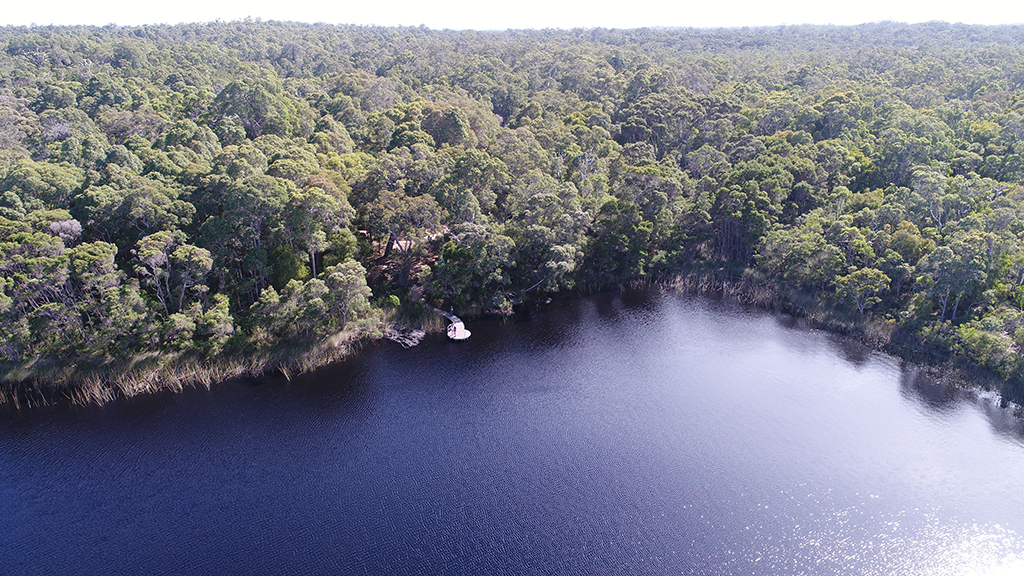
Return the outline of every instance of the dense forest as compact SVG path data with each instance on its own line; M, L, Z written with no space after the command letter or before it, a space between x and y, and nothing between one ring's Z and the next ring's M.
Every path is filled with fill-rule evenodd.
M432 305L471 315L504 315L548 297L643 282L689 279L703 286L738 286L761 301L873 332L883 347L968 362L997 374L1019 394L1024 372L1024 27L877 24L852 27L797 26L725 30L606 30L470 32L239 21L175 26L0 28L0 366L5 382L71 380L112 367L237 358L348 335L380 335L387 321L413 321Z

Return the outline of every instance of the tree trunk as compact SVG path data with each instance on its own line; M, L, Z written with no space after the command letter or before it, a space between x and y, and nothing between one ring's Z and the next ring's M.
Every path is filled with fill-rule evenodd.
M953 310L951 318L951 321L955 319L958 310L958 306L963 294L963 292L959 292L955 301Z
M948 290L940 297L940 299L942 306L940 321L944 321L950 295L951 294L950 289L946 289Z
M184 281L183 281L177 309L180 312L182 308L184 296L187 289L191 287L191 285Z

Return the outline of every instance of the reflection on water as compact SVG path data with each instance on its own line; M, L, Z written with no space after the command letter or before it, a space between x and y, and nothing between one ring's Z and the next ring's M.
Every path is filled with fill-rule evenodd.
M949 414L961 409L966 405L971 405L984 416L993 432L1024 444L1024 421L1019 416L1019 408L1012 405L1008 407L996 392L980 390L967 390L935 381L912 365L904 365L899 382L901 394L917 403L922 407L937 414Z
M902 370L899 382L901 394L908 399L912 399L928 410L938 414L948 413L960 409L964 402L970 395L955 387L936 382L923 373L916 366L908 365Z
M800 322L716 301L663 293L623 292L551 304L521 323L475 322L471 340L455 343L434 334L408 351L388 342L368 345L358 357L299 378L226 383L208 390L158 394L99 407L56 406L30 412L5 412L0 429L0 574L261 573L392 574L863 574L956 575L1024 573L1024 490L1024 429L994 395L952 389L929 381L894 359L802 326Z

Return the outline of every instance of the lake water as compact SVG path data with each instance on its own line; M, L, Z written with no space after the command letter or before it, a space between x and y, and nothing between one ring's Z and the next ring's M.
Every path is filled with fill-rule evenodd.
M358 357L301 378L225 383L211 389L158 394L97 407L55 406L22 413L4 411L0 432L0 574L655 574L968 575L1024 573L1024 427L993 398L930 385L895 359L795 326L784 318L695 297L652 292L612 294L550 305L531 321L518 323L470 322L473 338L456 344L434 334L411 350L386 342L367 346Z

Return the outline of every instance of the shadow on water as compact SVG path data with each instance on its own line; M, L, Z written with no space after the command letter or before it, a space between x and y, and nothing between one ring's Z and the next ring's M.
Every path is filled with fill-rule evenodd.
M90 404L82 405L73 403L68 400L60 400L47 405L20 409L7 405L0 407L0 432L21 428L56 426L72 421L83 422L103 420L133 422L154 420L181 400L183 394L187 394L195 391L187 389L179 393L164 390L116 400L102 405Z
M860 368L866 365L876 352L869 347L840 335L828 334L827 339L833 350L839 353L843 360L856 367Z
M653 291L645 289L633 289L625 288L618 290L598 293L591 298L598 316L603 319L615 318L624 311L631 311L637 309L644 309L650 307L654 298Z
M366 376L370 357L381 352L381 346L388 343L383 342L366 346L355 355L346 359L294 377L287 383L292 397L313 403L321 403L329 398L331 402L346 404L360 401L369 394Z
M899 389L901 396L924 408L934 415L947 416L954 413L967 405L972 405L983 415L993 431L1002 436L1024 443L1024 419L1021 418L1020 409L1006 404L997 393L983 391L962 389L955 386L936 381L912 364L902 363L899 381Z
M573 328L582 322L585 314L583 306L579 305L577 300L558 300L545 304L538 304L518 310L510 326L504 326L500 320L485 320L471 321L468 325L473 332L469 346L496 350L506 348L510 343L506 341L510 338L519 340L516 345L530 348L541 347L563 348L571 343L576 332Z
M772 314L776 324L784 329L799 332L808 332L817 331L828 344L830 349L838 354L845 361L854 367L861 368L867 365L871 359L877 352L871 348L844 335L832 333L812 328L809 322L804 318L782 313L773 313L761 311L762 314Z
M780 313L775 316L776 323L780 326L789 330L806 331L810 329L810 327L805 318L800 317L789 314Z
M937 416L949 416L968 405L972 405L985 417L993 431L1003 436L1012 438L1019 442L1024 442L1024 394L1014 395L1014 383L989 383L989 387L1000 390L1000 393L964 389L938 381L930 377L916 365L900 360L900 369L898 385L901 397L921 407L931 414ZM840 334L820 332L831 349L850 365L859 368L869 365L873 357L886 356L855 340ZM773 314L775 324L787 330L809 332L813 330L805 319L786 314Z
M935 414L948 414L953 412L961 406L968 396L965 392L952 386L938 382L926 375L915 366L904 363L901 367L899 382L899 390L902 397L913 400L918 404Z
M232 378L213 385L208 389L204 387L190 387L178 392L164 390L120 399L101 405L91 404L81 405L64 400L43 406L19 409L9 405L0 406L0 433L16 430L70 424L89 427L106 422L119 422L127 426L154 424L167 414L191 411L195 414L214 414L220 411L251 411L254 419L278 417L278 413L307 414L342 414L358 411L370 393L365 377L365 358L358 355L348 359L293 378L289 380L279 373L256 377L247 376Z

